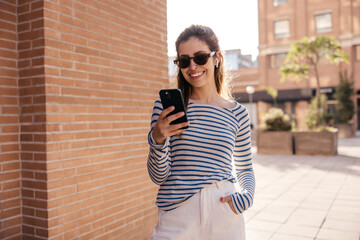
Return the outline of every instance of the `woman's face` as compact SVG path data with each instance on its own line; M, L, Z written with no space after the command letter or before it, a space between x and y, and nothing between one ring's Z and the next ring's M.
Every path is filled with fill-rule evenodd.
M192 87L197 88L207 87L211 85L215 86L214 75L214 69L216 62L216 55L209 58L206 64L202 65L197 65L191 58L189 67L185 68L181 68L181 71L186 80ZM198 54L209 54L211 51L206 43L194 37L192 37L186 41L179 44L178 50L178 54L180 58L185 56L192 57Z

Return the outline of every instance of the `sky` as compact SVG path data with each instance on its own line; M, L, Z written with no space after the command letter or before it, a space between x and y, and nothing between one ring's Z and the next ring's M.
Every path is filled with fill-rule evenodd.
M257 0L176 0L167 0L168 38L168 56L176 56L175 43L178 36L184 29L192 24L198 24L205 25L213 29L219 40L221 50L241 49L243 55L251 54L254 61L258 54L258 17Z

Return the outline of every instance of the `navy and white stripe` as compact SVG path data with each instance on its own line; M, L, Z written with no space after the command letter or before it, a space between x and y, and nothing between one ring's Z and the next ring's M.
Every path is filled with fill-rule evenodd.
M152 139L152 132L160 113L163 109L159 97L154 104L150 131L148 137L150 147L148 159L148 171L151 179L155 184L160 185L157 198L157 206L163 210L169 211L178 207L201 189L218 181L224 180L228 180L239 184L239 189L232 197L237 212L242 213L252 205L255 186L255 182L252 164L250 130L250 125L248 113L245 107L237 103L235 107L231 109L202 104L193 103L189 102L187 114L190 125L188 129L179 136L173 136L166 139L165 145L159 145Z

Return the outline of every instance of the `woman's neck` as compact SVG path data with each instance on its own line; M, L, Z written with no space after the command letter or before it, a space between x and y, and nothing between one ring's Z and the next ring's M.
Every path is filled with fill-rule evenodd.
M196 102L200 103L209 104L214 103L212 102L217 101L222 97L215 91L217 90L203 89L193 89L191 94L190 96L190 100Z

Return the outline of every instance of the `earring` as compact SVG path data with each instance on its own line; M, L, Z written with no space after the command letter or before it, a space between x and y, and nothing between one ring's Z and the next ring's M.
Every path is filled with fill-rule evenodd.
M219 64L219 62L217 58L216 59L216 66L214 67L218 68Z

